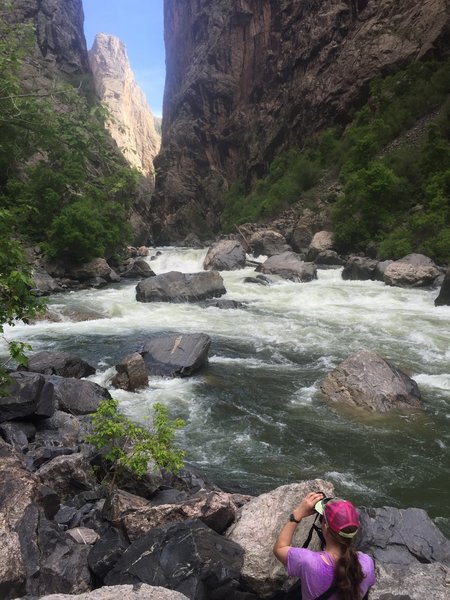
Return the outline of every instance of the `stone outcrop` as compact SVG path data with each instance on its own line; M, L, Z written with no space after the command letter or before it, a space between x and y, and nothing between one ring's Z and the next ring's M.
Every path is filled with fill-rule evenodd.
M116 37L100 32L96 37L92 48L89 53L89 60L94 77L95 85L98 95L110 111L111 119L107 125L108 129L128 163L142 172L144 176L153 182L154 178L153 161L159 150L160 144L160 134L156 131L154 117L148 104L144 93L137 84L129 62L125 45Z
M378 568L377 577L377 584L370 592L370 600L422 600L428 597L434 600L447 600L450 580L450 571L448 567L439 563L399 567L397 566L384 566Z
M361 407L371 411L383 413L398 409L417 409L421 407L421 396L416 382L401 371L390 364L374 352L364 349L350 356L340 364L337 368L327 375L321 384L321 389L327 400L333 403L340 403L355 407Z
M258 266L256 270L264 274L277 275L285 279L296 282L309 282L317 278L317 270L315 265L310 262L304 262L301 256L293 252L286 252L270 256L265 262Z
M426 286L431 286L440 275L440 271L432 260L424 255L412 253L403 258L393 262L388 265L384 272L383 279L386 284L394 286L421 287Z
M312 491L323 491L328 498L334 495L334 490L331 484L323 480L312 480L283 486L254 498L244 505L237 517L236 522L226 531L226 537L243 547L245 551L242 572L242 576L248 586L261 597L268 597L273 593L282 589L287 589L292 581L287 581L286 570L273 554L272 549L278 535L292 510L306 494ZM292 545L301 546L305 540L315 517L309 517L302 520L295 533ZM313 550L320 548L320 541L315 533L309 547Z
M161 151L156 162L158 173L153 204L156 215L154 233L158 242L182 240L191 229L205 240L217 229L222 208L221 196L234 182L243 181L248 184L256 177L266 173L268 165L279 152L302 141L310 134L322 129L332 121L345 122L351 108L364 100L370 80L377 74L419 59L439 54L446 47L449 18L449 9L447 0L345 0L338 2L331 0L261 2L257 0L187 0L183 2L167 0L165 4L166 74Z

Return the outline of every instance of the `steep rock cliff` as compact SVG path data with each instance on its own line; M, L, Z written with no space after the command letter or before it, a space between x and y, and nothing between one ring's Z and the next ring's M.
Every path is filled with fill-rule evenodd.
M89 53L89 59L94 78L96 89L100 98L110 111L112 118L108 125L109 132L123 153L128 163L142 172L149 180L154 181L153 166L153 160L159 151L160 143L160 136L155 129L155 120L144 94L136 82L128 58L125 46L118 38L99 32Z
M165 30L167 67L161 151L156 163L158 173L153 208L156 217L154 231L156 239L166 242L182 238L191 230L204 237L218 229L221 207L220 198L233 182L243 180L249 183L257 176L262 175L277 152L292 145L300 145L307 136L334 121L346 122L351 108L360 103L367 93L368 84L375 74L392 70L411 61L438 55L446 51L449 44L449 2L444 0L238 0L232 3L225 0L165 0Z

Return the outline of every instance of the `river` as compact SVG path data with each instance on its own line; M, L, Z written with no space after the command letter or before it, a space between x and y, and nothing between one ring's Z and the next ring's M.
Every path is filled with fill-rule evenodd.
M91 379L108 388L119 359L141 348L146 337L163 332L204 332L212 337L209 366L196 376L184 379L152 378L148 388L136 393L112 390L126 414L145 424L156 401L168 406L171 417L182 417L187 422L176 441L187 450L187 461L224 488L257 494L290 482L319 477L332 481L338 494L364 506L420 507L426 509L446 535L450 535L450 307L433 307L437 291L391 288L379 282L343 282L340 270L320 270L317 281L303 284L281 281L269 287L242 283L245 276L254 274L252 269L222 273L228 298L248 303L246 309L226 310L194 304L136 303L134 282L123 282L104 289L57 294L49 299L49 308L63 316L63 322L43 321L33 325L20 324L6 331L8 338L30 342L34 350L63 350L78 354L98 369ZM319 386L325 375L348 355L364 347L372 349L417 380L423 396L423 411L408 414L373 416L361 411L332 408L321 398ZM191 272L201 271L205 250L162 248L162 255L150 263L156 274L172 270Z

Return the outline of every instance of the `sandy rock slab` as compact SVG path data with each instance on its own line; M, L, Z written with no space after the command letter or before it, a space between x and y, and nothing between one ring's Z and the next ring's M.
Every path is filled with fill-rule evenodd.
M58 594L43 596L39 600L130 600L188 600L185 595L175 591L160 587L152 586L145 584L139 585L130 585L108 586L101 588L91 592L74 596L75 595Z

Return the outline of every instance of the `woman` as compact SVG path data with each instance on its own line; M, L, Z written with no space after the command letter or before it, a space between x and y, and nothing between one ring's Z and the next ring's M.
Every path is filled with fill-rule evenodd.
M295 509L281 531L274 547L274 554L287 568L289 576L299 577L301 581L302 600L312 600L329 598L331 600L361 600L367 597L368 591L375 583L374 561L371 557L352 548L352 541L357 532L359 524L358 513L351 502L335 499L326 500L322 493L310 492ZM323 552L314 552L310 550L291 546L293 536L297 526L303 518L312 515L316 512L323 515L322 528L325 545Z

